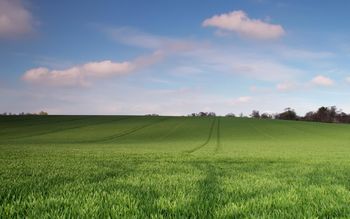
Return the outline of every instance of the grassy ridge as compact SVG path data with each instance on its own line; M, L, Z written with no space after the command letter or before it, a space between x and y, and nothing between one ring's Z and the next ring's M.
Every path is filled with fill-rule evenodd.
M237 217L290 218L313 217L347 217L350 213L350 161L350 126L346 125L284 121L258 120L234 118L142 117L126 116L60 116L34 117L0 117L0 217L27 217L31 218L54 217L102 217L123 218L167 217L228 218Z

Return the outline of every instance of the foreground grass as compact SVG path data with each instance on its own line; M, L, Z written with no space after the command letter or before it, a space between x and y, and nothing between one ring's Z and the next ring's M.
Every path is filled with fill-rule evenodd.
M116 218L139 218L152 217L156 218L183 217L208 218L256 217L274 218L347 217L350 213L350 165L349 161L350 149L348 143L350 132L349 126L326 124L232 119L182 118L108 117L51 117L39 120L35 118L17 119L0 119L0 126L4 127L0 132L0 217L53 218L57 217Z

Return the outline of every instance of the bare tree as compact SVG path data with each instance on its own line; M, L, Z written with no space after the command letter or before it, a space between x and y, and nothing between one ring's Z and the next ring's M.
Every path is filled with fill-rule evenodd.
M272 119L272 115L267 113L262 113L264 114L261 114L260 118L263 119Z
M258 110L253 110L250 116L253 118L260 118L260 114Z

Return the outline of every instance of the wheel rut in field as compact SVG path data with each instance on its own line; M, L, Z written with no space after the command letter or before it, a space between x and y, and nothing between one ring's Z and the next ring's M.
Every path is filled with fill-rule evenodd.
M256 127L255 126L250 124L249 126L253 129L258 133L263 136L269 139L273 140L277 139L275 137L269 134L265 131Z
M191 209L201 209L197 214L198 218L216 218L216 212L222 205L223 200L221 196L224 194L221 183L221 178L224 172L218 165L209 161L205 161L203 162L193 162L192 166L201 172L202 178L197 181L196 185L198 189L198 193L194 197L194 198L187 204L191 206Z
M154 125L165 121L166 120L171 119L169 118L163 118L163 119L156 121L154 121L148 124L127 130L124 132L109 136L105 137L106 138L96 140L80 142L83 143L107 143L114 140L118 139L122 137L127 136L136 132Z
M221 149L221 137L220 126L221 128L220 122L220 118L218 118L217 121L217 131L216 142L216 146L214 152L214 154L217 154Z
M212 137L213 134L216 121L216 118L214 118L211 124L208 136L205 142L202 144L189 150L185 151L185 152L190 154L195 152L206 146L210 141Z

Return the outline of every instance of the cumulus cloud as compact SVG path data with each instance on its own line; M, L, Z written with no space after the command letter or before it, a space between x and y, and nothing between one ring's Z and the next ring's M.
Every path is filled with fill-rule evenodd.
M62 70L51 70L47 68L43 67L34 68L26 71L22 77L23 80L30 83L53 86L87 86L91 84L92 80L96 79L103 78L120 75L125 75L148 66L153 64L162 59L163 55L161 52L156 52L148 56L141 57L137 59L132 61L118 62L114 62L110 60L100 61L94 62L90 62L80 65L75 66Z
M0 0L0 38L5 38L21 36L29 33L33 31L34 21L32 14L25 8L20 0Z
M320 86L330 86L334 85L334 81L331 79L327 77L321 75L317 75L319 76L314 77L311 81L312 84Z
M247 14L243 11L239 10L240 11L231 11L233 12L217 15L216 15L203 21L202 25L205 27L210 27L208 26L219 28L219 30L232 31L238 33L239 35L261 40L266 40L275 39L279 38L285 34L285 30L281 25L271 24L261 20L257 19L253 19L249 18Z

